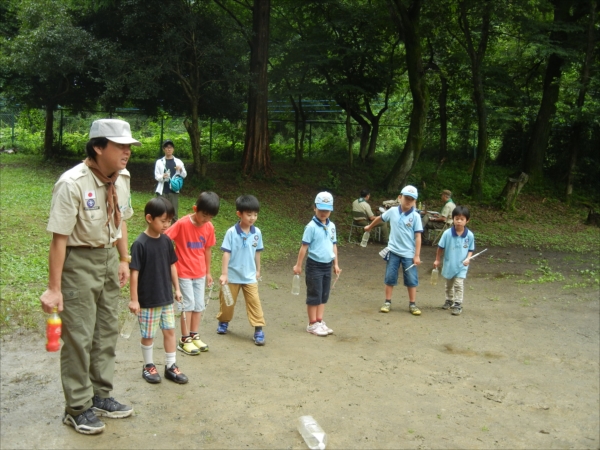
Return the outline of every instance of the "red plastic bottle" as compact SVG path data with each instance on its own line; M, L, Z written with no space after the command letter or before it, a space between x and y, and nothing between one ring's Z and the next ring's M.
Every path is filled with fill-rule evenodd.
M46 349L49 352L57 352L60 348L60 339L62 328L62 322L56 306L53 311L47 320L46 334L47 338Z

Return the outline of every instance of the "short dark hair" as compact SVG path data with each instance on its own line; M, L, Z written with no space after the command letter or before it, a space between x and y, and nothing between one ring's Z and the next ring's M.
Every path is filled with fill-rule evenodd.
M170 146L175 147L173 141L169 139L168 139L163 142L162 147L163 149L168 146Z
M151 215L152 219L160 217L166 213L168 219L172 219L175 214L175 210L173 206L170 201L163 197L153 197L145 206L144 215Z
M197 212L202 212L214 217L218 214L220 205L220 200L217 194L211 191L207 191L201 193L197 200L195 205Z
M241 195L236 200L236 211L239 211L240 213L247 212L256 212L258 213L260 209L260 205L258 200L255 196L251 195Z
M361 198L365 198L366 196L370 195L370 190L368 189L363 189L362 191L361 189L360 196Z
M108 144L108 139L105 137L95 137L97 138L92 138L87 142L86 147L86 153L89 158L95 160L97 154L94 148L96 146L100 147L104 150Z
M469 209L465 206L459 205L457 205L454 209L452 213L452 219L456 216L460 215L464 216L467 220L470 220L470 213Z

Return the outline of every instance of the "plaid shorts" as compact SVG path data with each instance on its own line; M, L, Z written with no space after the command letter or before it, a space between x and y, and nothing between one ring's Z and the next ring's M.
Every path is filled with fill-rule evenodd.
M162 330L175 329L175 323L173 303L168 305L151 308L141 308L138 316L138 320L140 327L141 337L145 339L151 338L152 339L155 337L158 324Z

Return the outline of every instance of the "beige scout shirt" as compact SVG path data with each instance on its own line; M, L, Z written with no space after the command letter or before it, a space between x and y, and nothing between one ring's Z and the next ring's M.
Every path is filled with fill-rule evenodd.
M373 217L374 215L368 202L363 199L358 199L353 202L352 207L352 212L353 220L370 220L370 217Z
M68 236L67 246L90 246L95 247L108 246L121 238L121 229L115 227L114 216L110 220L107 226L107 186L99 180L83 162L64 173L63 173L54 187L47 231ZM133 213L130 194L130 173L125 169L120 172L115 185L123 221L132 217Z
M440 216L442 216L446 217L446 221L445 221L448 225L452 225L453 224L452 213L456 206L450 199L443 207L442 211L440 212Z

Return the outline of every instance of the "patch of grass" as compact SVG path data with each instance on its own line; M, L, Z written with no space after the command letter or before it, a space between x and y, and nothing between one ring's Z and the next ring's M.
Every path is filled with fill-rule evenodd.
M530 284L537 283L539 284L556 282L565 280L565 278L560 272L556 272L551 269L548 265L547 260L533 260L540 266L536 269L535 273L540 274L538 277L530 280L518 280L517 283L522 284ZM528 270L523 274L527 277L532 277L534 274L534 272Z
M576 271L577 275L583 280L579 281L575 281L572 283L567 284L563 286L563 289L585 288L588 287L600 287L600 274L598 269L593 268L591 269L585 269ZM592 263L592 267L594 266Z

